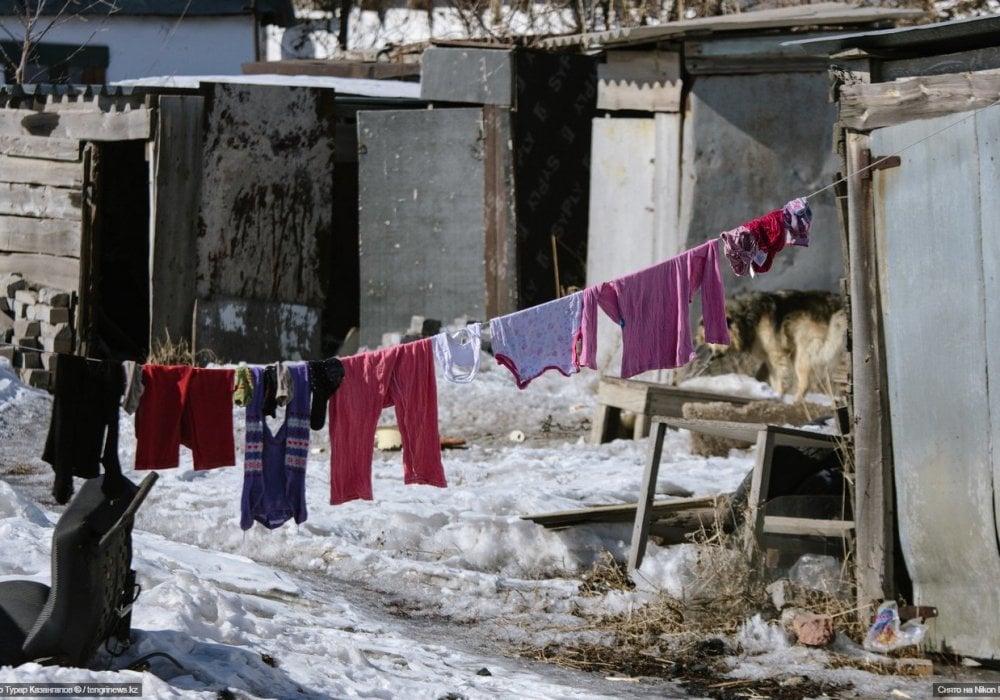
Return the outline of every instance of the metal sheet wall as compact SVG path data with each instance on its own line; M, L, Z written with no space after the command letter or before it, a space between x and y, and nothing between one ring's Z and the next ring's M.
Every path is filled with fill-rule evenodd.
M936 605L940 616L928 622L931 647L978 657L996 657L1000 648L1000 550L996 533L997 458L994 453L1000 416L1000 396L994 382L1000 363L1000 325L997 321L998 236L994 224L999 213L996 195L1000 178L992 158L1000 137L1000 113L990 109L973 118L960 114L876 130L870 137L874 156L903 152L901 167L874 172L881 303L884 322L896 497L901 547L913 585L914 603Z
M465 108L410 111L358 112L360 213L359 222L361 292L360 304L360 344L377 347L386 332L406 332L412 316L419 315L449 323L462 314L478 320L486 320L485 188L485 162L482 108Z
M696 76L692 85L683 138L680 233L688 248L780 206L793 197L804 196L831 184L838 168L832 142L836 111L830 103L825 73L769 73L753 75ZM737 278L725 269L727 294L749 287L760 290L785 288L838 290L844 272L837 217L832 189L809 199L814 215L811 247L784 250L768 274L754 279Z

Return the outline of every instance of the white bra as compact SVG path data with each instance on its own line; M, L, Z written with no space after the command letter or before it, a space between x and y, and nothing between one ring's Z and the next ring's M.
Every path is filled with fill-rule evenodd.
M445 378L454 383L470 383L478 373L480 362L481 338L481 326L477 323L472 323L453 333L442 332L434 336L434 353L443 371Z

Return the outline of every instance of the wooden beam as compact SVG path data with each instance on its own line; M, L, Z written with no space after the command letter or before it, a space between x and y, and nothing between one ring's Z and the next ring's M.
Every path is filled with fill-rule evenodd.
M511 313L516 310L517 268L512 241L514 237L511 206L509 198L511 175L511 158L508 146L510 131L509 110L495 105L483 105L484 184L484 237L486 278L485 303L486 316L492 318Z
M853 176L848 179L848 233L849 239L851 360L852 366L854 421L854 512L856 521L856 576L859 619L868 619L873 602L893 597L893 524L894 514L888 404L885 374L885 353L880 311L876 241L871 180ZM845 152L848 172L857 172L863 153L869 150L869 138L863 134L845 132Z
M78 221L81 219L81 203L82 195L80 190L42 186L0 182L0 214L19 216L66 219Z
M64 219L45 219L26 217L0 215L0 251L7 253L35 253L66 257L80 257L81 222Z
M829 520L795 517L773 516L764 516L762 532L766 534L808 536L835 538L848 537L854 528L854 522L842 520Z
M620 522L634 519L638 506L637 502L589 507L556 512L521 516L522 519L531 521L549 528L592 522ZM652 519L657 519L663 516L681 511L715 507L716 497L700 497L678 498L651 504Z
M781 437L780 444L796 447L819 448L835 448L844 440L842 436L800 429L757 423L700 419L669 418L656 416L653 422L662 422L672 428L688 430L718 437L728 438L745 442L755 442L760 432L766 430Z
M35 254L9 253L0 253L0 272L19 272L26 278L37 284L67 291L77 291L79 283L80 260L74 258Z
M204 97L190 95L164 95L159 98L157 114L159 120L154 141L147 144L151 178L149 287L150 305L150 348L157 342L192 340L192 335L197 268L197 215L200 203L203 144Z
M67 109L63 110L47 105L45 111L25 109L0 109L0 137L42 136L63 139L104 141L148 139L151 133L149 109L132 109L120 112L105 112L94 109Z
M755 560L759 552L759 545L763 531L764 517L764 509L768 493L771 473L771 465L775 443L775 434L766 427L758 431L756 445L756 459L751 478L751 484L748 496L748 518L747 523L749 528L744 545L745 552L750 560Z
M82 165L78 162L47 160L19 157L12 157L0 152L0 182L55 186L53 187L81 188L83 179L82 172Z
M994 104L1000 91L1000 69L980 72L906 78L884 83L861 83L841 86L839 94L840 121L846 128L858 131L867 131L917 119L924 119L983 108Z
M64 139L35 136L0 136L0 153L16 157L62 161L81 162L80 141L73 139Z
M656 484L666 428L664 423L657 423L654 428L649 453L641 484L641 489L633 528L628 565L628 572L639 570L644 557L652 519L652 507L655 496Z

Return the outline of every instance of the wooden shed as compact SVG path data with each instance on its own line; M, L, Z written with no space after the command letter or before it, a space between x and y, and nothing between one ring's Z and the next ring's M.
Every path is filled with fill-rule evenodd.
M781 206L788 200L820 191L833 181L838 169L832 141L836 114L829 96L828 59L781 45L793 37L824 36L849 28L889 26L893 21L917 14L911 11L826 2L753 11L548 39L539 44L551 50L577 50L600 56L596 116L593 120L587 267L587 284L609 280L668 258ZM833 191L826 190L809 199L815 218L810 248L786 249L765 276L738 278L724 269L727 294L743 290L818 289L837 291L844 272ZM602 318L601 367L612 367L618 331Z
M992 17L845 35L802 43L808 51L830 54L837 82L839 146L845 180L838 193L844 214L851 316L855 498L859 603L866 608L874 601L894 597L938 609L938 616L928 620L928 645L933 650L988 659L1000 656L1000 547L997 540L1000 499L1000 393L997 389L1000 366L1000 231L1000 173L996 157L1000 136L1000 18Z
M6 87L0 94L0 240L0 274L18 272L34 284L66 290L79 298L74 317L75 351L89 356L143 359L157 342L185 340L220 359L258 362L319 356L357 320L357 193L349 178L337 187L337 144L340 139L343 171L356 173L355 116L359 103L376 110L383 96L389 104L417 103L417 85L365 87L373 81L258 77L241 80L238 76L92 88ZM347 199L334 211L338 192ZM345 89L339 103L335 84Z

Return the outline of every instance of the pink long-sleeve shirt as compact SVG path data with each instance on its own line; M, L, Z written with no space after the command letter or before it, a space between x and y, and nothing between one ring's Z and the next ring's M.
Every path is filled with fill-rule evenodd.
M584 290L580 353L577 359L581 366L596 368L596 310L598 306L622 327L623 352L620 376L627 378L651 369L671 369L684 365L694 357L689 308L695 293L700 290L706 342L729 345L730 341L725 310L725 294L719 265L718 242L712 240L665 261L613 281L595 285Z

